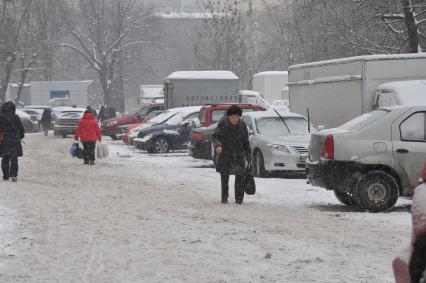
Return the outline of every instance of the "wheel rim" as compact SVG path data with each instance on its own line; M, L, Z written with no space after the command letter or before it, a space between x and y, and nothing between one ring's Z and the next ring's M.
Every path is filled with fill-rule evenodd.
M367 193L369 200L375 203L377 203L385 201L387 196L387 188L384 184L380 183L373 183L372 185L371 183L367 189Z
M168 142L164 139L158 139L155 143L155 148L156 152L162 153L166 153L167 152L169 147Z

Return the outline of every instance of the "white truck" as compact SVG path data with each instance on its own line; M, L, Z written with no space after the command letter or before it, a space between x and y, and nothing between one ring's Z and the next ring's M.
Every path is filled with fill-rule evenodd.
M288 89L287 85L288 81L288 71L267 71L265 72L261 72L253 75L253 90L259 92L262 97L266 100L272 103L277 100L288 100Z
M313 123L330 127L336 127L362 114L370 111L380 106L426 104L426 94L422 80L426 79L426 54L400 54L396 55L371 55L316 62L291 66L289 70L289 97L290 111L298 113L306 116L308 108ZM410 80L414 82L400 82Z
M143 105L157 103L163 103L164 101L164 96L163 85L140 85L140 90L139 105Z
M178 71L169 75L164 82L164 90L165 108L167 109L179 107L196 106L206 104L235 103L239 103L239 78L233 73L229 71Z

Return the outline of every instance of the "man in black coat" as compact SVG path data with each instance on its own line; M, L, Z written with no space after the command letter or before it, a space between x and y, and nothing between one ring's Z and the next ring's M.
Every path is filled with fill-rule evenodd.
M47 136L48 134L49 129L51 128L52 120L52 114L50 109L46 108L43 112L41 120L41 123L44 131L44 135Z
M0 132L2 136L2 141L0 145L0 157L2 157L1 165L3 174L3 178L6 182L10 178L13 182L17 182L18 170L18 157L23 156L23 152L21 142L25 135L25 131L22 123L18 115L15 114L16 110L15 104L12 102L7 102L2 105L1 109L0 120Z
M244 192L243 181L246 168L246 160L251 162L251 152L247 127L244 121L241 120L242 112L241 108L236 105L232 105L227 111L227 116L220 121L214 135L214 146L217 160L216 165L216 171L221 174L222 194L222 203L228 203L229 189L229 175L235 175L235 200L237 204L242 204L244 197Z

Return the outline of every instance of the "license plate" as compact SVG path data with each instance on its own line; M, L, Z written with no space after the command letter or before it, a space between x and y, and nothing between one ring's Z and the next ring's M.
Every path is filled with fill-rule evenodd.
M300 156L300 160L302 163L306 163L307 157L307 155L302 155Z

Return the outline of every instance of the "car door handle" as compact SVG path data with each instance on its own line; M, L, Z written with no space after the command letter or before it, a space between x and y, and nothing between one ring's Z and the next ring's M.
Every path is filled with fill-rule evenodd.
M405 154L409 153L409 150L405 149L397 149L396 152L398 153Z

